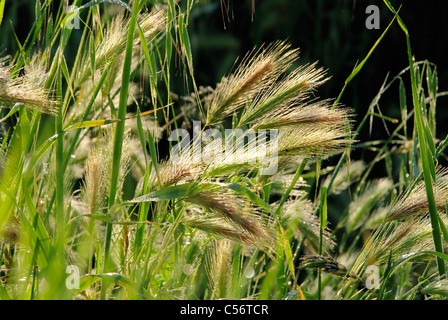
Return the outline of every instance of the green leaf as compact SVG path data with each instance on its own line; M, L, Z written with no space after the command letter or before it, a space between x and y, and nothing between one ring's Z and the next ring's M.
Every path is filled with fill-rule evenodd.
M65 79L68 86L68 88L72 96L73 100L76 100L74 91L72 85L71 79L69 75L69 72L66 61L65 56L62 55L61 58L61 62L60 66Z
M185 21L183 14L180 14L178 20L179 34L182 46L182 50L186 58L190 73L193 77L193 61L191 47L190 41Z
M5 0L0 0L0 27L2 22L4 10L5 4Z
M100 274L94 274L83 276L80 280L79 288L74 293L74 295L78 294L88 288L101 279L106 280L126 289L133 291L147 299L151 298L150 297L149 293L136 283L121 275L117 273L104 273Z
M287 235L285 231L282 227L283 226L279 225L280 232L282 243L282 247L284 251L285 257L287 261L288 267L293 277L296 288L299 294L301 300L306 300L304 295L303 294L301 289L297 283L296 278L294 262L291 247L287 237Z
M6 120L19 110L22 105L23 107L23 103L16 103L6 116L4 118L0 119L0 123Z
M432 229L433 239L435 250L439 253L443 252L443 247L442 247L438 215L432 184L435 178L435 168L433 158L431 157L432 149L428 140L428 135L426 127L423 122L422 107L421 103L419 100L418 81L415 72L415 63L411 48L409 33L405 25L395 9L391 5L389 0L383 0L386 5L397 19L400 26L405 34L411 82L415 120L421 156L424 179ZM438 270L440 276L444 276L446 272L445 264L442 258L438 255L437 260Z
M433 139L431 130L425 118L423 118L424 129L425 137L426 135L426 140L428 147L429 150L433 158L436 158L436 151L434 141ZM434 162L432 161L431 161L432 163ZM434 176L435 178L435 175Z
M161 181L159 168L158 165L158 159L157 157L158 153L157 153L155 144L154 139L150 131L151 130L147 130L147 134L150 154L151 158L151 163L154 167L158 181L160 182Z
M321 197L320 214L320 218L321 228L324 229L327 227L327 189L326 187L322 187L321 190Z

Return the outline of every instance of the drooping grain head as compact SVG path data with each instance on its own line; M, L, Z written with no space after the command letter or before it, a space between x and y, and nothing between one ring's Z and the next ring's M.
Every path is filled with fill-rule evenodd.
M200 216L196 215L191 223L198 225L203 231L208 225L211 232L223 235L230 239L240 239L244 242L264 251L271 256L273 252L273 246L276 237L275 230L272 229L272 218L265 215L254 204L248 203L247 199L236 194L228 192L223 189L213 189L198 192L189 196L186 200L191 203L195 204L206 210L215 214L214 216L207 218L207 214L202 214L203 223L199 222ZM223 223L219 225L217 219L220 219Z

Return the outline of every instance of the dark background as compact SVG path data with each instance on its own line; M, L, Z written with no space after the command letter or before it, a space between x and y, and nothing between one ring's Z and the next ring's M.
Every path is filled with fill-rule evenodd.
M193 52L196 84L215 87L222 77L230 71L236 58L243 55L256 46L278 40L287 40L295 47L299 47L301 54L300 64L318 61L318 65L327 69L331 79L318 90L317 95L323 98L337 98L345 81L357 63L362 60L394 17L382 1L352 0L254 0L255 12L252 6L252 0L196 0L188 26ZM448 37L448 1L442 0L414 1L392 0L392 5L397 9L402 4L400 15L409 29L413 53L417 62L425 59L437 64L439 79L439 91L448 91L448 72L447 57ZM355 129L389 73L389 80L408 65L405 35L395 22L359 74L350 83L341 100L342 104L353 109L356 115ZM35 0L7 0L3 22L0 31L0 51L3 55L16 53L17 47L13 29L22 45L34 20ZM400 119L398 81L381 97L380 107L383 114ZM448 98L442 97L438 100L437 137L442 140L448 132L447 120L448 114L446 106ZM366 29L366 6L376 4L380 10L381 18L379 31ZM185 73L179 70L173 76L172 91L181 95L189 94L192 88L185 83ZM386 138L387 134L379 121L369 134L368 128L361 133L359 140L363 141ZM410 93L409 72L404 77L407 92ZM66 55L69 64L76 50L67 50ZM184 9L187 0L182 0L179 4ZM410 96L408 96L408 110L412 108ZM57 10L59 1L53 1L53 7ZM77 38L74 32L72 38L75 47ZM101 6L116 6L113 4L104 4ZM388 124L392 130L394 125Z
M326 1L256 0L252 21L252 6L250 0L230 2L229 13L230 21L225 20L226 30L224 30L221 9L217 1L209 1L215 4L216 9L207 14L206 18L202 15L195 19L190 27L198 84L212 84L217 82L231 67L236 56L241 56L256 45L286 39L295 47L300 47L302 63L318 61L319 66L326 68L331 79L319 89L317 94L323 98L335 98L339 95L344 83L356 64L363 59L394 17L382 1L338 0ZM423 1L391 1L396 9L403 3L400 14L410 33L412 50L416 60L429 60L437 65L439 78L439 91L448 91L448 67L447 63L448 33L448 2L443 0ZM379 90L387 75L389 80L409 65L408 61L405 35L396 22L388 32L359 74L350 83L341 100L343 104L355 110L359 120L364 116L371 102ZM398 81L380 100L381 111L388 116L400 118L398 87ZM368 30L364 24L368 15L365 11L368 4L376 4L380 8L381 20L379 30ZM448 114L445 107L448 99L440 98L438 106L438 137L443 139L448 131L445 124ZM384 130L377 132L373 129L371 139L383 137ZM410 92L410 84L406 82L406 91ZM404 80L408 81L409 73L405 73ZM408 107L413 107L409 96Z

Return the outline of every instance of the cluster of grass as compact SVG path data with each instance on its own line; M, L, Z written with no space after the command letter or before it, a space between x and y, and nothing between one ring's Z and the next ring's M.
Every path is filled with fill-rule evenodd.
M402 299L435 299L447 297L446 267L448 171L438 164L448 141L436 139L436 100L445 93L438 91L436 66L427 61L414 62L410 38L404 22L387 0L391 22L364 59L352 70L336 100L316 99L317 88L327 80L325 71L316 64L300 65L298 50L282 40L255 49L235 62L235 67L212 89L195 82L194 63L188 29L189 19L198 5L193 1L120 1L116 0L74 1L77 9L69 14L64 2L56 10L51 0L36 1L35 22L26 40L15 55L0 57L0 299ZM391 26L401 28L408 50L409 66L392 79L386 79L360 124L353 121L352 110L339 104L346 88L356 77ZM177 129L192 129L192 121L201 121L204 133L209 127L231 132L225 137L189 144L174 158L168 156L176 140L164 151L166 137L176 137ZM223 145L235 147L242 141L236 140L238 130L277 130L278 141L267 135L266 144L244 149L244 159L224 159L218 151ZM381 113L380 103L383 93L397 88L402 118L393 119ZM369 124L388 131L387 141L357 141L358 136ZM192 94L181 98L171 88L172 74L182 74ZM350 195L345 211L336 214L336 223L328 223L335 202ZM350 158L352 148L376 152L374 161ZM386 176L373 179L370 174L379 163L386 163ZM275 159L278 166L275 174L262 175L263 165ZM197 161L199 148L208 151L208 161ZM67 62L66 53L75 50L75 59ZM275 143L277 154L264 153ZM329 159L340 159L334 167L327 164ZM72 35L80 35L74 49ZM369 273L374 266L378 277Z

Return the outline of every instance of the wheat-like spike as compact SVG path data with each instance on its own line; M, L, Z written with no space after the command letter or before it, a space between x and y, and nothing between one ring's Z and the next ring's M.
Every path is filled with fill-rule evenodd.
M347 268L343 265L338 262L333 258L319 255L307 255L302 257L299 267L303 269L319 269L325 272L341 277L356 278L356 277L348 273Z
M82 190L82 197L87 204L90 214L96 213L96 212L103 204L104 206L107 193L107 168L104 164L105 156L103 148L96 148L90 152L86 162L84 182Z
M113 147L114 139L112 130L106 128L99 137L99 142L97 147L89 152L85 167L85 172L83 184L81 191L81 196L82 200L87 206L89 213L93 213L103 205L104 205L110 188L109 179L113 154ZM125 179L130 170L130 161L133 151L129 148L132 146L130 133L126 132L124 136L123 148L120 167L117 190L121 190Z
M282 209L281 216L282 223L295 230L294 236L298 239L305 239L305 246L308 251L317 252L318 250L320 235L320 221L314 214L315 208L311 201L299 198L299 199L291 201L285 203ZM330 228L326 227L323 231L322 238L324 251L332 252L336 244Z
M252 100L255 95L264 90L277 80L280 75L291 65L292 61L296 60L298 55L298 50L289 50L290 45L284 43L279 41L266 47L261 47L258 51L247 54L234 73L224 78L217 86L212 98L209 106L206 106L208 110L206 124L213 124L218 122Z
M419 251L429 249L433 243L432 240L432 229L429 218L424 215L414 215L403 221L396 220L396 221L382 223L370 236L367 240L352 266L351 273L361 276L368 265L378 265L386 262L390 256L394 259L400 256ZM445 225L447 225L447 218L443 215L442 220Z
M352 160L343 165L336 175L333 181L331 191L332 194L338 194L342 191L347 189L351 185L355 182L359 180L363 173L367 165L361 160L355 161L357 160ZM330 182L332 176L330 175L323 181L323 186L329 187Z
M218 213L227 220L236 226L241 228L246 231L255 236L262 236L264 232L256 222L257 221L252 221L244 215L244 209L245 205L244 200L236 196L236 195L220 193L216 191L201 191L191 196L188 201L190 201L210 209Z
M412 185L398 197L396 202L390 207L387 219L389 221L397 219L404 218L417 214L427 212L429 211L425 185L425 181L421 181L414 186ZM438 210L446 210L446 202L448 199L448 169L438 167L436 173L436 179L433 187L436 204Z
M10 108L17 104L22 104L26 107L36 111L53 115L57 114L57 110L56 102L50 98L50 91L45 89L45 81L47 77L47 73L43 64L42 56L36 53L30 60L23 69L24 75L20 76L17 72L13 74L14 65L6 66L7 58L0 59L0 107L6 107Z
M279 81L273 82L270 86L259 92L244 110L241 116L239 126L249 123L253 123L257 124L259 118L263 117L267 122L269 118L267 115L273 116L280 110L288 109L293 106L303 102L318 86L324 83L328 79L324 79L325 73L322 69L316 69L316 63L299 67Z
M218 218L214 217L210 218L205 217L204 214L196 214L192 215L188 215L182 222L184 225L213 234L241 243L245 243L247 245L254 246L258 245L254 241L253 237L249 234L243 230L236 228L230 223L222 218Z
M101 70L115 60L120 54L124 52L126 45L126 36L130 20L134 17L124 18L124 12L120 12L112 21L105 31L103 36L96 46L95 51L95 66L96 70ZM150 12L142 14L139 18L139 23L146 39L148 39L155 35L164 25L166 20L166 13L162 10L154 10ZM86 54L82 63L77 80L76 86L79 87L87 81L91 76L91 69L90 54ZM140 38L136 30L134 38L134 47L137 47L140 43Z
M329 100L323 100L310 103L302 103L297 105L291 104L282 108L274 109L273 111L262 116L254 122L252 129L272 129L285 127L306 126L319 126L323 127L330 126L345 126L348 122L348 110L340 108L332 108Z
M421 289L421 292L425 294L432 295L439 295L444 297L448 297L448 279L443 279L435 281L429 283L428 285Z
M243 197L220 188L211 189L200 191L188 197L186 201L195 204L216 214L226 222L220 226L224 228L221 229L211 226L211 231L226 234L232 238L238 238L259 248L271 256L274 251L273 246L276 237L275 230L272 229L273 222L271 218L262 214L261 209L250 203ZM203 228L206 224L207 216L203 215Z
M321 155L325 157L337 152L343 151L347 144L352 142L354 142L346 138L347 134L344 128L339 125L331 125L325 126L301 126L290 128L279 129L278 146L278 156L310 156Z
M371 181L365 185L361 192L356 195L351 203L349 208L346 226L349 233L357 228L362 224L367 221L368 216L374 208L383 201L390 192L392 190L393 184L391 180L387 178L377 179Z
M213 297L220 298L227 297L230 292L232 283L232 269L231 267L233 247L231 242L227 240L219 240L214 242L209 252L206 257L206 268Z

